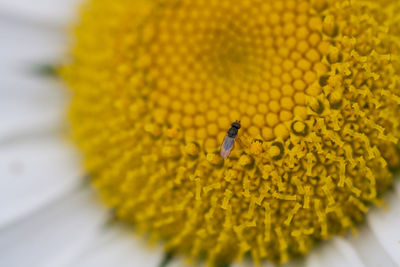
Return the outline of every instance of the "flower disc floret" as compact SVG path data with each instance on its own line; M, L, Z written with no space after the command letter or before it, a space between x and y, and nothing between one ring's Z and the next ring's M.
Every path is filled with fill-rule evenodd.
M250 253L256 264L262 259L284 262L295 256L304 254L319 240L345 233L348 228L355 231L371 204L380 204L382 193L393 183L391 170L399 166L400 68L400 3L396 0L374 1L348 0L250 0L238 1L140 0L91 0L83 7L81 23L75 28L76 40L72 47L72 61L62 69L62 74L70 85L73 96L70 111L73 136L84 153L85 165L106 204L115 209L117 217L135 225L140 232L150 233L152 240L164 240L167 251L183 253L191 260L205 256L210 265L230 262ZM220 158L219 151L222 141L232 122L237 120L242 124L233 150L228 158Z

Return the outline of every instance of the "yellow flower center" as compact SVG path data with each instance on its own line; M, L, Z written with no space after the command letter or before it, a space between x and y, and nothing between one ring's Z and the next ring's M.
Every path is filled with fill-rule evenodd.
M135 225L140 232L150 233L153 240L165 240L167 251L184 253L190 260L205 256L210 265L230 262L250 253L256 264L262 259L284 262L295 256L305 254L317 240L344 233L361 222L370 204L379 204L381 195L392 183L391 170L399 165L398 140L399 136L400 96L400 3L396 0L377 1L315 0L246 0L242 1L222 0L140 0L90 0L83 8L82 19L76 30L76 41L72 49L72 62L62 69L62 73L72 89L73 97L70 112L73 136L84 153L86 167L92 175L94 184L107 204L115 209L118 217ZM225 160L219 154L220 146L232 122L240 120L242 125L232 152Z
M204 1L182 3L179 7L173 5L165 6L152 15L158 18L149 22L143 27L145 42L149 42L137 60L140 67L148 70L151 75L143 78L142 82L146 81L154 83L149 99L157 106L153 120L161 124L167 122L184 130L185 137L192 137L204 143L206 149L212 150L218 147L231 122L240 119L243 126L243 130L252 136L270 140L277 138L287 138L290 131L290 122L295 118L303 120L307 117L306 96L316 96L321 92L316 78L328 68L320 62L321 55L327 52L329 44L322 41L322 36L318 29L322 22L320 17L309 15L310 6L308 2L297 3L293 1L268 3L245 1L232 6L228 0L211 3Z

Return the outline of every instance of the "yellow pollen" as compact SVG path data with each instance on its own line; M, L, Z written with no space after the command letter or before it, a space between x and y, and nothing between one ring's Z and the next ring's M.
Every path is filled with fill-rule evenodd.
M259 155L262 151L263 150L262 147L262 143L259 141L254 141L256 142L252 142L250 150L252 154L254 154Z

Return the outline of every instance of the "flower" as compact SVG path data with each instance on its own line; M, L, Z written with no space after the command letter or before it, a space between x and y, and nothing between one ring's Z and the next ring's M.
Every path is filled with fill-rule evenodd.
M0 245L3 249L0 253L0 265L11 266L69 266L107 266L127 263L142 266L153 266L159 259L157 253L150 256L138 247L131 247L130 237L115 233L119 230L104 228L105 211L91 204L87 189L77 190L76 184L79 180L79 169L76 165L76 157L53 129L59 130L60 114L65 96L59 94L56 83L42 78L33 77L25 72L32 62L56 62L64 42L54 20L62 16L47 5L38 14L34 11L40 9L40 4L18 7L19 1L0 3L2 14L8 14L6 18L1 20L4 40L1 50L2 54L3 72L2 88L13 89L3 93L0 99L2 108L0 129L2 145L0 154L1 178L0 182L1 202ZM392 207L389 212L376 210L367 216L368 228L362 229L359 237L347 239L336 238L313 252L305 259L308 266L356 266L380 264L384 266L394 266L400 262L398 256L398 209L398 186L395 195L390 195L388 200ZM253 143L253 137L240 136L245 140L249 140L251 147L243 149L252 155L260 151L258 141ZM242 148L237 144L233 153ZM213 160L212 154L207 154L209 161ZM245 163L248 159L242 157L241 162ZM49 17L47 19L45 10L49 10Z
M375 3L360 1L177 1L143 1L135 2L121 1L89 1L82 11L82 19L76 30L76 41L72 47L72 61L62 71L73 92L70 114L74 138L84 153L85 165L106 204L114 208L118 218L134 224L140 232L150 233L152 240L165 240L167 250L173 253L184 253L190 260L205 256L210 265L229 263L249 253L257 265L262 258L282 263L293 257L307 253L316 241L352 230L362 221L369 205L381 203L381 196L392 183L392 170L399 165L398 143L399 133L399 71L400 45L398 37L400 29L396 15L400 8L398 0ZM219 157L221 141L234 120L241 120L242 127L238 144L228 159Z

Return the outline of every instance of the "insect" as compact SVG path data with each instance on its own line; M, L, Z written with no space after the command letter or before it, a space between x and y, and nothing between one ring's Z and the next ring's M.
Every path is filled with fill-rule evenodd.
M224 158L228 157L230 153L233 148L234 143L236 138L238 134L238 130L241 128L240 121L236 121L231 124L232 127L227 131L227 135L225 137L222 145L221 148L220 154L222 158Z

